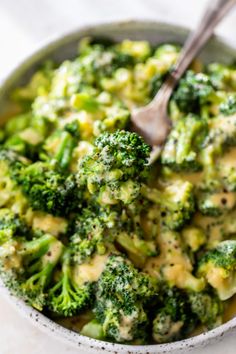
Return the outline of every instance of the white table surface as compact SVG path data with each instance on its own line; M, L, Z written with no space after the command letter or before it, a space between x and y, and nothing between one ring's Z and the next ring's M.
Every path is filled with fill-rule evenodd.
M47 38L87 23L136 18L140 18L172 22L192 27L197 23L198 18L207 0L202 0L79 0L0 0L0 79L23 57ZM0 354L82 354L81 352L41 332L30 323L19 315L0 294ZM194 354L223 354L236 354L236 333L226 338L220 343L198 350L190 351ZM217 32L224 36L236 46L236 11L233 11L219 28Z

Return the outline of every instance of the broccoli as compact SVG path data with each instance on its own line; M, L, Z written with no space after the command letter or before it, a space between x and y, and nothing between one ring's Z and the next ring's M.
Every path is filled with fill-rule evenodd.
M215 168L217 177L222 184L225 190L225 191L234 192L236 191L236 169L234 157L235 149L234 147L230 149L219 158L217 159ZM229 193L229 195L233 195L233 193Z
M226 192L220 192L212 194L205 192L201 192L197 194L197 206L199 210L202 214L211 216L216 217L222 214L224 214L228 212L234 208L236 204L236 196L234 193Z
M38 95L43 94L45 94L44 95L48 93L50 89L51 79L53 73L53 69L54 65L52 61L46 61L39 70L37 70L35 74L32 77L29 82L26 86L20 87L14 90L12 96L13 100L14 100L22 104L22 105L31 103Z
M129 257L132 261L137 267L142 267L145 263L148 257L152 257L157 255L158 251L157 252L157 247L154 241L150 240L145 240L142 236L142 232L141 234L133 232L122 231L117 234L116 241L122 248L124 250L127 252Z
M171 132L164 146L161 156L161 161L163 165L167 165L172 169L176 171L196 171L202 168L201 166L198 155L208 131L208 129L206 121L196 116L192 115L188 115L188 116L179 120L171 131Z
M71 237L71 244L73 245L74 255L74 261L79 264L83 262L90 257L95 253L102 255L106 253L108 248L110 248L112 243L114 241L117 231L115 226L117 226L119 222L119 215L115 212L99 210L94 210L87 208L88 209L83 209L82 213L76 218L73 233Z
M118 342L128 342L145 337L145 331L148 325L148 318L146 310L147 303L157 294L157 286L155 281L147 275L138 272L129 260L120 255L113 254L108 259L104 270L99 278L97 286L96 301L94 310L96 319L102 326L104 336L108 339Z
M135 61L137 62L141 62L145 60L151 53L151 49L150 44L146 41L139 41L123 40L121 43L116 45L117 50L122 54L132 58L133 59L133 63L132 62L132 61L128 64L133 64Z
M18 295L41 312L46 303L46 289L51 279L52 273L60 258L63 251L63 247L62 243L52 236L48 234L44 234L38 238L28 241L23 238L14 238L4 243L0 248L1 276L6 284L13 293Z
M148 199L156 203L160 206L161 218L161 224L173 230L177 230L181 228L191 217L195 210L195 207L193 191L193 185L189 182L185 181L177 180L165 188L164 190L160 191L156 189L143 186L142 190L142 194Z
M143 237L143 233L140 227L137 229L132 221L127 222L119 219L124 218L124 214L121 218L118 210L86 209L83 209L82 213L76 219L74 228L74 232L71 237L71 242L73 246L74 254L74 260L79 264L88 259L94 254L102 255L114 248L113 244L114 242L127 252L134 263L138 265L143 265L148 257L156 255L157 253L155 242L150 240L145 240Z
M170 342L175 340L180 339L190 332L196 324L196 320L192 312L191 313L191 308L184 293L175 288L168 288L164 293L163 304L157 311L157 313L153 321L152 335L155 342L160 343Z
M105 339L102 326L97 320L94 319L84 325L79 333L86 336L92 338L100 340L105 340Z
M49 290L48 294L48 298L47 302L48 308L58 315L67 317L76 315L82 310L89 306L92 300L92 284L84 284L77 279L75 269L73 265L72 252L69 248L65 250L61 260L62 265L60 277L56 284Z
M104 47L104 45L100 44L95 44L91 46L89 45L83 47L82 54L82 65L85 70L89 70L91 76L91 72L98 78L108 77L112 75L115 70L121 67L131 67L134 63L134 53L127 48L125 51L124 45L121 49L119 45L115 46ZM89 61L89 67L88 63Z
M20 114L13 117L5 123L4 130L7 138L8 137L9 137L24 130L24 129L28 128L32 120L32 114L30 113L22 113L24 114Z
M68 168L72 159L73 150L75 147L78 139L79 133L79 128L78 123L79 122L75 121L71 123L64 126L65 129L57 130L47 138L42 148L42 152L40 154L40 159L48 161L55 161L62 170Z
M98 120L94 122L93 132L95 136L98 136L104 132L108 132L112 133L116 131L117 130L127 129L130 121L130 111L124 106L118 103L108 107L104 108L105 114L105 116L103 120Z
M166 43L153 47L148 42L125 40L120 43L114 43L108 39L85 38L80 42L78 57L55 66L49 63L37 71L26 85L15 90L12 95L17 104L17 113L5 122L0 132L0 276L13 293L50 317L67 326L66 317L78 317L80 334L101 340L136 345L168 342L194 335L192 330L205 330L213 328L224 321L224 301L236 294L236 93L236 65L212 64L205 65L196 59L176 87L170 100L168 110L172 124L170 133L154 165L150 163L151 149L140 136L130 130L130 118L132 110L149 103L173 68L180 53L180 46Z
M9 209L7 208L2 208L4 209L0 209L0 245L10 240L12 237L17 236L25 236L29 234L29 230L27 226L23 220L16 214Z
M234 179L234 170L231 171L229 178L229 183L227 182L227 178L221 181L219 174L219 169L217 166L216 159L222 156L226 149L232 146L236 146L236 116L235 115L231 116L219 116L211 119L208 123L209 129L209 133L205 140L203 144L202 149L200 156L200 161L203 166L204 176L204 181L201 188L207 191L214 191L218 189L222 186L222 183L228 183L232 191L232 187Z
M232 115L236 113L236 96L231 94L229 96L228 94L226 101L225 101L221 103L219 108L220 112L221 113L226 116L228 116Z
M169 43L167 44L163 44L159 45L155 51L154 56L156 58L160 60L165 62L169 62L173 64L177 59L181 48L180 47L179 45Z
M200 184L200 190L207 192L215 192L219 190L222 186L229 186L229 190L233 190L234 186L234 169L230 167L226 166L229 170L230 175L228 177L225 177L224 168L221 169L219 164L222 162L220 160L227 149L236 144L235 134L236 122L236 118L233 114L233 116L220 116L213 118L208 122L209 132L202 146L202 149L199 157L203 170L203 179ZM219 163L216 162L219 160Z
M221 324L222 324L223 304L215 293L211 291L207 292L201 292L197 293L193 292L189 294L188 298L190 303L192 312L196 315L199 320L201 324L205 325L208 329L212 329Z
M29 162L24 158L12 151L3 149L4 150L0 150L0 192L1 190L0 206L1 208L5 207L10 209L17 214L23 214L26 209L28 204L26 199L22 194L20 189L17 185L15 181L16 176L18 175L19 171L22 167Z
M144 141L137 134L125 131L118 131L112 134L105 133L98 137L95 142L95 148L92 154L84 157L79 164L77 176L78 187L86 186L90 194L95 195L99 204L104 205L109 205L116 204L120 201L125 204L129 204L140 194L141 182L147 175L147 164L150 151L150 147L144 143Z
M216 247L210 250L202 256L199 262L198 269L198 275L205 277L209 283L216 291L221 301L222 300L226 300L233 296L236 292L236 274L235 276L236 268L236 240L228 240L219 243Z
M236 89L235 80L236 71L234 66L227 65L218 63L212 63L207 66L207 71L209 76L215 87L219 90L231 91Z
M36 162L28 166L22 168L16 178L17 183L22 189L32 207L36 210L41 210L54 215L59 216L67 215L70 212L80 207L80 198L82 192L78 190L74 175L67 176L61 174L53 165L46 162Z
M203 147L209 148L207 147L212 146L217 150L215 151L223 152L224 148L228 148L228 147L236 144L236 140L235 136L236 130L236 115L231 115L233 116L219 116L215 118L214 118L208 123L209 127L209 133L206 140L205 141Z
M207 103L211 96L214 92L214 87L210 77L205 74L201 73L196 74L192 71L188 70L184 77L181 79L177 88L173 95L173 99L177 104L179 106L180 110L186 113L190 113L188 112L199 114L201 109L201 105Z
M38 158L39 151L44 139L46 138L50 131L52 127L50 123L47 118L43 117L34 116L31 112L18 115L9 120L4 127L5 135L4 147L11 150L32 160L37 160Z

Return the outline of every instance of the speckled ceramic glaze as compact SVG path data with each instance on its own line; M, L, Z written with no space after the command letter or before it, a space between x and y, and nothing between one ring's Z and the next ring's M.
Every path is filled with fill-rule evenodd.
M79 39L85 36L107 36L117 41L127 38L143 40L148 40L153 44L157 44L165 42L176 42L183 43L187 35L187 30L173 25L142 21L130 21L126 22L95 25L77 30L48 43L34 53L23 62L18 65L14 71L5 79L0 88L0 116L2 116L10 110L9 93L13 88L27 81L28 79L42 61L49 58L54 60L60 62L68 58L72 58L76 55ZM114 344L88 338L65 328L57 324L40 313L27 305L22 301L11 295L4 285L0 283L0 292L5 295L10 302L28 319L32 321L37 327L73 346L78 348L78 353L111 353L116 354L120 353L125 354L145 354L170 353L175 354L185 352L197 347L209 344L213 341L221 339L224 335L229 333L236 329L236 318L222 325L215 329L194 337L181 341L160 345L137 346ZM219 38L214 38L202 53L201 57L204 62L217 61L228 63L236 56L236 50L230 47Z

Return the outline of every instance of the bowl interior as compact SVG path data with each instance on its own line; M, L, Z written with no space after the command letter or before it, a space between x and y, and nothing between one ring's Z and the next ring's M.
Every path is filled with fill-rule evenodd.
M81 29L75 31L47 44L17 66L3 83L0 89L0 116L5 116L11 109L11 104L9 98L12 89L26 82L41 63L47 59L52 59L59 63L66 59L73 58L77 54L78 42L82 37L87 36L108 37L116 41L128 38L135 40L148 40L154 45L166 42L179 43L183 43L189 31L176 26L151 22L129 21L130 22L113 23L94 26ZM113 344L99 341L88 338L66 329L60 326L55 323L13 296L10 296L6 288L4 291L11 300L24 314L27 318L31 318L40 327L47 330L68 343L69 342L78 348L80 345L90 348L90 352L94 352L101 353L101 349L106 353L150 353L178 352L181 350L202 345L221 336L236 326L236 318L219 327L216 329L189 339L173 343L161 345L139 346L133 346ZM203 62L219 61L227 64L236 58L236 51L221 40L215 37L209 43L200 56Z

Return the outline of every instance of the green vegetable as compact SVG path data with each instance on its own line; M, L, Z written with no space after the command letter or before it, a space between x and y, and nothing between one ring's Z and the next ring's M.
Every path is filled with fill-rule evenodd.
M168 186L162 191L155 189L149 189L145 187L142 190L143 195L148 199L159 205L160 205L161 215L161 220L163 225L173 230L176 230L182 227L191 217L195 209L193 190L193 185L188 182L183 182L179 180Z
M32 207L36 210L41 210L56 215L62 215L67 214L77 208L79 208L80 198L80 192L78 189L73 175L67 177L61 174L61 172L56 170L54 166L46 162L37 162L21 169L16 179L18 184L22 187L22 190L28 199Z
M45 291L49 284L52 276L53 271L57 264L63 251L63 247L62 243L52 236L47 234L45 234L38 238L28 241L23 238L9 240L3 244L0 251L1 263L1 276L5 282L15 294L20 296L34 307L41 311L46 303L46 295Z
M225 309L229 306L228 301L236 292L236 236L236 66L219 63L204 64L196 58L177 86L169 102L168 113L172 123L170 133L162 147L158 160L153 165L149 164L151 148L139 135L131 131L131 114L133 110L148 104L174 67L181 49L178 45L166 42L154 47L148 42L128 39L116 43L107 38L85 38L80 41L77 56L61 63L46 62L38 68L26 84L13 90L11 96L13 101L12 117L2 117L0 131L0 276L11 291L37 309L65 326L76 318L76 327L83 335L106 341L136 345L168 342L188 337L199 330L198 325L205 330L214 328L223 322Z
M102 205L111 205L116 204L120 201L125 204L129 204L139 195L141 185L140 183L147 174L147 163L150 149L137 134L124 131L118 131L113 134L103 133L95 142L95 148L92 154L85 157L80 163L77 176L77 182L80 187L86 186L90 194L95 196L98 203Z
M155 342L160 343L164 343L173 341L178 339L187 334L193 327L196 321L195 316L191 312L191 308L187 301L186 295L185 295L176 289L174 287L173 289L169 289L164 293L166 296L163 301L164 305L163 307L159 308L153 322L152 335Z
M232 240L228 240L220 243L213 249L207 252L201 259L199 263L198 274L202 276L205 276L210 285L215 289L218 295L221 300L226 300L232 296L236 293L236 277L235 273L236 269L236 241Z
M196 74L189 70L186 74L184 78L181 79L178 86L176 91L173 96L173 98L176 102L180 109L182 111L186 113L190 112L195 113L199 113L200 111L201 105L205 104L210 98L214 93L214 87L212 82L210 78L206 74L200 73Z
M162 164L169 166L172 169L176 171L186 170L187 171L195 171L201 169L201 164L199 160L199 154L204 140L207 134L208 128L206 123L204 120L192 115L189 115L185 118L183 118L177 122L175 126L172 130L169 136L164 148L162 152L161 159Z
M129 261L119 255L111 255L108 260L105 268L98 282L98 288L96 296L95 313L96 319L102 326L103 332L107 338L120 342L129 342L135 339L145 338L146 334L145 331L148 325L148 317L145 308L155 294L157 289L154 281L146 275L138 272Z
M76 278L76 272L72 262L71 251L69 248L64 253L61 260L62 264L61 274L59 280L49 291L48 303L48 307L55 313L59 315L68 317L77 314L82 310L90 305L92 297L92 291L91 284L84 284Z

